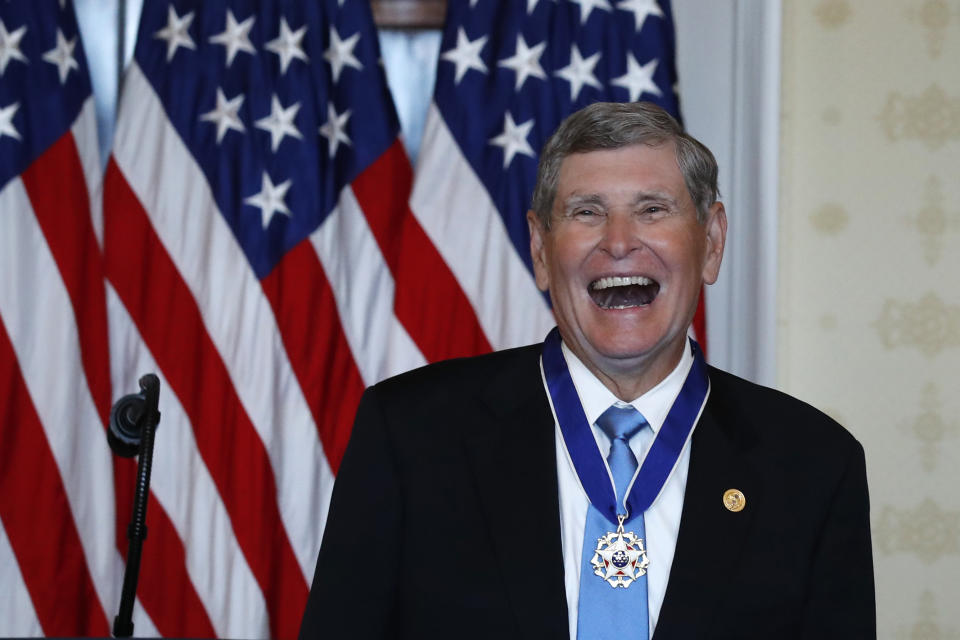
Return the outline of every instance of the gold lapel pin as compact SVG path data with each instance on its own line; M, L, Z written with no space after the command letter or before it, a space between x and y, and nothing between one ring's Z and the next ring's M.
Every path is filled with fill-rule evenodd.
M727 510L735 513L742 511L745 507L746 499L743 493L737 489L728 489L723 496L723 503Z

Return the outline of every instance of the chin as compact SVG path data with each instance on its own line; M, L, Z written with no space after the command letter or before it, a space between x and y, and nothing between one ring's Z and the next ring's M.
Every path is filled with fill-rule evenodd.
M649 366L660 357L679 350L686 339L686 330L677 331L673 330L667 331L657 330L649 325L639 330L635 327L596 337L590 343L599 355L612 363L617 363L625 369L638 366L644 368Z
M638 333L625 331L617 334L600 336L595 336L588 340L589 347L600 357L609 361L625 361L643 360L656 351L658 341Z

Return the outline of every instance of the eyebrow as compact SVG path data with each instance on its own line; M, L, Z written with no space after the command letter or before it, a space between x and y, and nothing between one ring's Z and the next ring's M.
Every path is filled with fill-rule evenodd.
M673 205L677 204L676 199L672 196L665 192L657 191L652 191L650 192L641 192L636 195L633 200L633 204L638 204L653 201L659 201L668 203Z
M583 205L590 205L607 206L607 199L602 194L594 193L587 194L573 194L566 199L563 203L565 211ZM637 192L630 204L636 205L654 201L659 201L668 203L672 205L677 205L676 199L665 192L659 191L652 191L648 192Z
M565 211L582 205L596 205L605 206L607 201L601 194L573 194L566 199L563 203Z

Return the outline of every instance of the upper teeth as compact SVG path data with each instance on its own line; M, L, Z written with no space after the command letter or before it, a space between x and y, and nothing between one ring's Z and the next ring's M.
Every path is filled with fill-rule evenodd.
M591 288L595 290L599 290L614 287L632 285L646 285L653 284L652 280L643 276L612 276L598 279L592 283Z

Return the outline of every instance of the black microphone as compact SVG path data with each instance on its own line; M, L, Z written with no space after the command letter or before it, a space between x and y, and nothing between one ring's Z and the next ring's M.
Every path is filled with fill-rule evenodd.
M142 432L141 420L143 416L146 401L145 392L138 394L129 394L120 398L111 408L107 438L110 447L116 455L127 458L136 456L139 451Z
M131 637L133 633L132 613L139 573L143 542L147 536L146 516L155 431L161 417L158 409L159 379L155 374L146 374L139 379L140 393L123 396L112 406L107 433L108 443L115 454L122 457L132 457L139 454L138 471L131 522L127 530L129 546L118 615L114 618L113 635L117 638Z
M159 378L154 374L145 374L139 381L141 392L137 394L131 394L123 396L112 406L109 421L107 436L108 444L115 454L122 457L134 457L139 453L141 441L143 435L145 414L148 410L148 402L152 405L149 409L156 414L156 422L159 422L159 412L157 412L157 402L159 391Z

